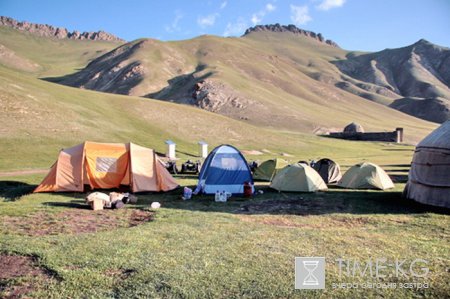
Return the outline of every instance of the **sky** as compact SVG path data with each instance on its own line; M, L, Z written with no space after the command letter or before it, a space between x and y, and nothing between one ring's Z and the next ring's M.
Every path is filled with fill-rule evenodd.
M69 30L88 31L103 30L116 35L128 41L144 37L165 40L179 40L188 39L204 34L223 36L241 36L247 28L260 24L293 24L300 28L320 33L326 38L334 41L346 50L378 51L388 48L395 48L409 45L423 38L438 45L450 47L450 0L264 0L190 0L159 0L79 0L75 1L63 0L0 0L0 15L11 17L21 21L48 24L58 27L64 27Z

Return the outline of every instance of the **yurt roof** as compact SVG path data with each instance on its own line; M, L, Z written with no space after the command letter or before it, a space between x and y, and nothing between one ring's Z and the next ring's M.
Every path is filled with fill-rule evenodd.
M444 123L439 127L432 132L420 142L417 146L418 147L439 148L450 149L450 120Z

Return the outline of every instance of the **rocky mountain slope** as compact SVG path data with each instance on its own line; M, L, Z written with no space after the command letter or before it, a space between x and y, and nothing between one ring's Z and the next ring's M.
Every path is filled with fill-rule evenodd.
M124 42L124 40L112 34L103 31L89 32L82 32L76 31L69 32L66 28L60 27L54 27L50 25L44 24L37 24L24 21L20 22L10 17L0 16L0 26L4 26L31 33L35 35L46 37L51 37L59 39L89 40L100 41L109 41Z
M450 49L435 45L423 39L414 44L403 48L395 49L387 49L379 52L359 55L348 54L346 59L333 62L343 73L357 80L347 80L346 84L341 85L342 88L363 97L376 100L382 97L387 104L394 108L409 114L428 120L436 122L442 122L450 118Z
M0 65L4 66L6 77L13 69L21 72L22 76L29 76L76 87L75 89L59 86L74 93L81 92L88 96L85 100L90 103L100 112L107 108L96 102L98 92L80 91L79 88L119 94L141 96L151 102L155 99L182 104L178 111L185 111L184 119L195 117L188 105L210 112L208 120L197 120L207 127L215 116L225 122L231 121L275 132L291 132L288 134L308 134L339 130L352 121L360 122L367 130L392 130L397 127L404 127L406 142L417 142L435 126L397 111L389 107L343 90L339 86L356 80L340 71L332 62L345 60L350 53L310 36L289 31L275 32L269 30L253 31L240 38L224 38L207 35L184 41L164 42L152 39L142 39L127 43L57 39L37 36L0 25L0 42L11 55L15 54L17 62L9 63L8 59L0 59ZM163 108L151 113L163 117L166 113ZM102 103L114 95L103 94ZM30 90L25 96L36 97ZM181 116L171 120L176 125ZM46 88L58 85L47 83ZM179 123L178 129L186 124ZM192 130L203 129L198 126ZM33 69L37 64L38 70Z
M322 35L300 29L292 25L284 26L277 24L250 27L241 38L222 38L206 35L191 40L172 42L163 42L151 39L142 39L125 44L94 60L77 73L51 80L67 85L106 92L147 97L192 105L238 119L244 119L257 124L280 126L290 129L299 128L314 131L331 130L355 119L355 102L373 107L364 109L382 109L366 101L375 102L430 121L441 122L448 119L448 102L450 98L448 91L448 49L423 41L408 47L366 54L349 52L339 48L335 42L324 39ZM341 121L322 121L306 111L342 110L343 114Z

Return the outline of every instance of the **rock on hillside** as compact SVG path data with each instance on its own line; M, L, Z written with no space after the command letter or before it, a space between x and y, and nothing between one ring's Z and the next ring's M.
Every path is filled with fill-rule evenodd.
M442 122L449 119L448 112L444 111L450 107L450 49L445 47L437 46L423 39L414 44L406 47L395 49L388 49L378 52L360 55L348 54L346 60L333 62L343 73L356 80L346 80L335 85L356 94L358 90L365 90L364 94L357 94L372 100L379 95L391 99L391 106L404 112L424 119L436 122Z
M112 34L103 31L91 32L81 32L77 31L69 32L66 28L60 27L54 27L50 25L44 24L37 24L24 21L20 22L14 19L4 16L0 16L0 26L4 26L23 31L28 32L40 36L47 37L51 37L61 39L87 40L102 41L115 41L124 42L124 40Z
M266 25L258 25L247 29L243 36L247 35L253 32L265 32L263 31L272 32L289 32L294 34L308 37L316 40L322 43L324 43L334 47L339 47L338 44L331 40L327 39L327 40L323 37L321 33L317 33L310 31L304 30L299 28L294 25L282 25L278 24Z

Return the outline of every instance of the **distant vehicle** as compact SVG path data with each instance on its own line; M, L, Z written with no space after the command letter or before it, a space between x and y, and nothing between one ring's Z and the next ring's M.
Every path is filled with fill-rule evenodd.
M169 171L169 173L173 174L177 174L178 172L177 166L176 165L176 161L170 160L165 163L163 164L165 164L165 168Z
M182 164L180 173L185 174L190 174L188 173L198 174L200 171L201 166L201 162L198 160L194 162L190 160L187 160L186 162Z

